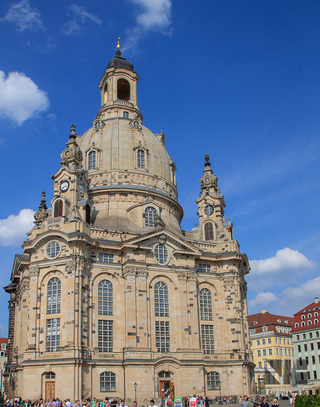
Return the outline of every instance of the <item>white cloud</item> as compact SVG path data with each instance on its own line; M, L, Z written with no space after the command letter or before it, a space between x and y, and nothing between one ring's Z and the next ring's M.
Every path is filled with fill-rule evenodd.
M26 233L32 229L33 225L34 215L34 211L30 209L22 209L18 215L11 215L5 219L0 219L0 245L3 246L17 245L22 243L26 238Z
M296 250L293 250L289 248L285 248L277 251L276 256L270 258L259 260L250 260L250 265L253 272L261 274L267 274L280 271L281 270L299 270L303 271L306 269L314 268L315 264L306 258L303 254Z
M69 13L73 15L73 19L69 21L65 24L65 28L63 31L64 34L70 35L78 31L82 31L85 23L88 20L96 24L102 25L102 22L98 17L93 14L88 13L85 8L85 7L72 4L69 8Z
M158 28L167 28L171 23L171 9L172 5L171 0L130 0L134 3L141 7L142 11L137 15L137 22L139 26L146 30Z
M46 93L42 90L28 77L24 73L14 72L9 72L7 79L4 72L0 70L0 116L8 118L20 125L26 120L30 118L39 112L47 110L49 106L49 101Z
M320 276L310 280L298 286L294 287L290 287L284 290L283 295L284 293L284 297L282 301L284 303L289 302L300 302L300 300L303 300L303 304L300 308L309 304L313 301L316 296L320 298ZM295 312L299 311L298 308Z
M258 294L255 299L251 299L248 303L249 307L256 307L262 305L262 307L266 307L266 305L271 304L273 304L279 302L279 299L274 293L270 292L262 292Z
M6 21L17 25L19 31L22 32L25 30L29 30L34 31L43 28L43 25L41 19L41 15L39 11L35 8L31 8L28 0L22 0L15 4L11 5L5 17L1 18L2 21Z
M138 42L149 30L161 30L162 35L170 33L169 29L172 23L171 18L172 0L129 0L140 8L136 18L136 26L128 30L126 43L123 49L127 51L135 51Z

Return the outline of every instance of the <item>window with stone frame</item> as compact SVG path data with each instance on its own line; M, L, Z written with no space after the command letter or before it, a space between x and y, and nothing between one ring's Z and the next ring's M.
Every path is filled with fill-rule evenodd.
M109 315L107 316L113 315L113 286L111 282L107 280L103 280L99 282L98 287L98 315Z
M62 199L59 199L55 201L54 206L54 218L61 217L63 214L63 203Z
M155 316L158 317L169 317L169 299L168 288L166 284L162 282L157 282L154 287L154 294Z
M213 223L211 222L206 222L204 225L204 230L205 240L213 240L214 238L214 234Z
M54 318L52 319L47 319L46 322L46 350L47 352L51 352L58 351L60 344L60 318Z
M146 208L144 212L144 219L145 227L154 227L154 221L157 214L157 210L153 207L150 206Z
M111 320L98 320L98 346L99 352L113 352L113 321Z
M140 168L145 168L145 151L141 149L138 149L137 152L137 167Z
M220 384L221 386L220 379L220 375L218 372L214 371L215 372L208 372L207 377L207 389L210 390L215 390L220 389Z
M169 321L165 321L159 320L160 321L155 321L155 328L156 344L157 352L165 353L170 352L170 328Z
M111 372L104 372L100 374L100 392L116 392L116 377L115 373Z
M96 151L93 150L89 152L88 157L88 170L92 170L97 168L96 165Z
M202 321L212 321L213 319L212 301L211 292L206 288L202 288L199 293L200 311L200 316Z
M214 326L212 325L201 325L201 333L202 345L203 353L206 354L214 354Z
M49 280L47 287L47 314L56 314L61 312L61 282L59 278L58 277L54 277Z

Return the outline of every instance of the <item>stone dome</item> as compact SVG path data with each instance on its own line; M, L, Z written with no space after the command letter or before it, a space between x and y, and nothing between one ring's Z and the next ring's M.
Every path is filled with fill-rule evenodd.
M146 127L142 125L140 121L120 117L103 121L96 121L94 124L83 136L77 137L77 142L84 156L83 166L91 180L91 187L97 186L103 183L109 185L126 185L132 187L150 188L177 200L177 193L175 181L174 166L171 159L168 154L164 145L164 134L162 133L155 135ZM143 154L144 160L143 168L139 167L138 162L138 153ZM90 165L90 153L95 153L95 166Z

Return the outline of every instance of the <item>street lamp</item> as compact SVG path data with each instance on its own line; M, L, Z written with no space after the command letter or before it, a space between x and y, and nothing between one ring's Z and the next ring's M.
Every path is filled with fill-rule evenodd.
M135 395L135 401L137 401L136 397L136 393L137 387L138 386L136 382L134 383Z

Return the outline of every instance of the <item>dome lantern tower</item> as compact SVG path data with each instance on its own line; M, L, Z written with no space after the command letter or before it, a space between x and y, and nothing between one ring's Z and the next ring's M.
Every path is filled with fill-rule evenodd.
M120 36L118 39L116 55L111 59L103 75L99 84L99 87L101 91L101 107L97 116L97 119L104 120L109 118L122 117L130 119L134 119L139 118L141 121L143 117L137 104L137 84L140 78L138 74L133 69L133 64L121 55Z

